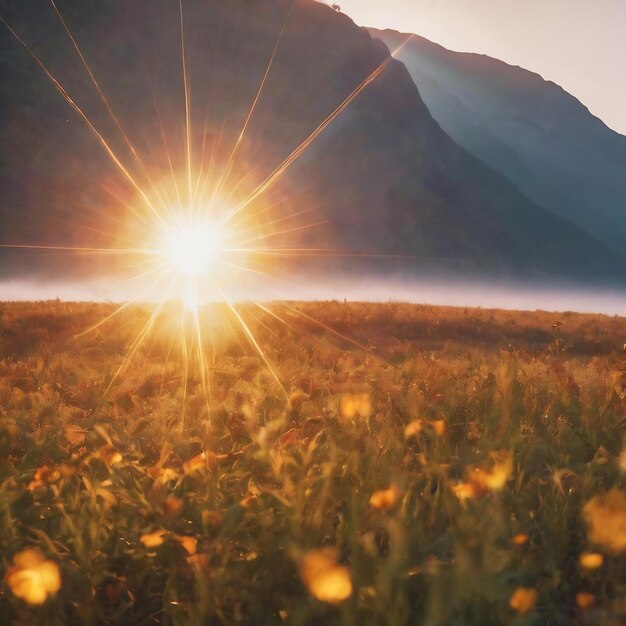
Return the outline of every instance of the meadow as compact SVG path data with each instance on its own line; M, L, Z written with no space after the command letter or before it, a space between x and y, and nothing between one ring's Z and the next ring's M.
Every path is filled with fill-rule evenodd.
M436 307L391 303L276 303L266 310L245 304L240 309L268 362L256 352L246 333L216 307L201 312L215 328L205 357L206 379L177 350L164 320L120 371L125 354L150 316L150 307L132 306L90 332L80 335L115 310L112 304L0 303L0 625L279 625L430 626L568 624L614 626L626 623L626 319L617 317Z

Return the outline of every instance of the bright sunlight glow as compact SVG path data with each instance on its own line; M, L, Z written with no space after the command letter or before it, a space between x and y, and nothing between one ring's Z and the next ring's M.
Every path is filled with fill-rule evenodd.
M205 274L213 263L217 261L221 251L219 230L216 225L203 218L196 218L177 222L167 228L163 238L161 253L167 260L174 271L185 277L197 277Z

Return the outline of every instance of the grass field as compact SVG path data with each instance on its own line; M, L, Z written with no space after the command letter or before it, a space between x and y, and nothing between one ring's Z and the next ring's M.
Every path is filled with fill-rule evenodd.
M213 343L205 353L207 380L198 374L197 358L187 368L164 319L106 391L125 354L149 316L148 308L131 307L85 336L75 337L113 311L112 305L51 303L0 304L0 624L365 625L594 624L612 626L626 623L626 319L572 314L524 313L397 304L277 303L271 310L288 324L251 305L240 309L279 380L251 345L248 337L217 310L203 312Z

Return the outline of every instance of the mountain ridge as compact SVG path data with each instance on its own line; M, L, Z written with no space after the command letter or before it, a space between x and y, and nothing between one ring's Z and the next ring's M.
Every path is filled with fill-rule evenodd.
M357 250L412 259L385 263L413 273L450 271L453 275L559 277L588 280L619 278L622 258L567 221L554 216L526 198L515 185L454 142L434 120L403 63L389 59L387 47L344 16L313 0L296 0L286 20L291 3L284 0L235 1L228 3L191 0L185 3L193 144L199 147L206 140L217 164L227 162L277 42L281 38L265 87L238 152L232 180L228 180L226 201L236 204L269 175L369 74L385 63L385 69L314 142L263 197L264 203L277 205L284 216L303 209L332 225L301 232L297 245L333 247L338 250ZM102 243L96 231L103 217L124 220L128 207L112 203L109 192L125 197L129 193L90 135L5 31L0 66L6 79L0 89L2 111L0 190L6 198L0 209L3 236L17 241ZM178 14L166 0L139 0L123 7L98 0L90 5L58 4L140 153L149 156L161 172L167 168L165 153L156 149L159 131L152 95L157 102L176 170L184 165L184 126ZM75 55L53 15L15 2L7 16L19 31L34 40L40 53L99 126L115 131L77 65ZM359 271L378 271L379 261L344 261ZM118 137L113 146L133 163ZM293 243L291 237L272 239L273 243ZM342 261L323 261L337 270ZM7 263L4 271L24 269Z
M409 70L432 114L455 141L512 181L532 200L557 215L573 221L606 244L620 252L626 232L626 181L620 173L626 168L626 137L612 129L579 100L555 82L546 80L539 74L486 55L452 51L419 35L413 35L410 42L397 54ZM370 29L371 34L380 38L391 48L409 35L395 31Z

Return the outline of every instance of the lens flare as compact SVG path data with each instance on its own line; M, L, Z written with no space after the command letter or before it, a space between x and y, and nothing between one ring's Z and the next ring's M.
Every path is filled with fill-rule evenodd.
M176 141L169 135L150 72L145 77L151 88L155 115L162 144L141 148L134 133L128 133L103 90L99 79L54 0L49 1L92 87L128 151L119 149L119 137L108 137L101 120L82 108L50 66L1 15L0 22L32 59L49 82L87 127L120 175L120 186L107 181L102 190L124 211L124 217L107 215L115 232L98 228L94 230L111 238L111 245L102 247L0 242L0 247L49 254L98 255L125 265L133 288L132 298L80 335L102 328L134 302L157 302L117 368L94 412L99 412L109 392L148 338L165 328L172 338L169 352L178 341L182 365L182 411L179 426L184 431L188 391L192 380L198 379L206 401L206 416L211 422L211 365L215 358L214 323L219 311L223 311L225 329L237 328L263 361L287 399L288 395L269 354L265 352L248 321L251 307L293 330L292 318L311 324L369 353L370 349L307 315L296 307L284 302L281 315L274 307L251 300L248 307L241 306L242 291L253 282L275 280L282 258L372 255L299 246L295 233L324 225L327 219L302 224L301 217L312 209L306 207L280 214L281 204L267 192L371 83L382 75L395 56L413 35L371 72L311 132L302 143L276 165L259 164L242 158L242 151L280 49L295 2L290 2L277 27L278 34L242 125L232 146L224 146L228 118L224 116L219 133L208 133L209 106L206 111L200 149L190 96L193 79L190 72L183 1L178 1L176 25L179 29L181 62L181 107L185 123L184 141ZM203 315L206 303L212 303L211 315Z

